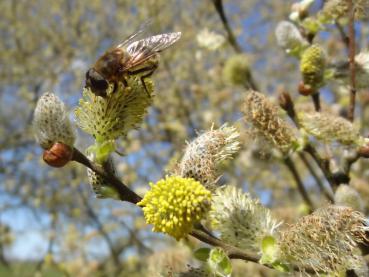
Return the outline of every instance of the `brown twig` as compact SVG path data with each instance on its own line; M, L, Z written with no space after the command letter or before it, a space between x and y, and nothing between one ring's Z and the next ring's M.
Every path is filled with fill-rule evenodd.
M213 3L216 9L216 10L220 17L224 27L227 33L229 43L237 53L242 53L242 49L238 43L234 35L227 18L225 14L223 5L222 0L212 0Z
M97 228L99 232L104 239L108 246L110 251L110 256L112 259L117 271L118 271L121 266L121 263L119 259L119 254L115 251L114 244L112 240L109 235L104 228L103 224L100 220L98 216L93 209L89 203L87 198L83 193L81 190L78 190L79 195L82 201L88 215L96 225Z
M193 230L190 235L201 241L213 246L220 247L225 251L230 259L239 259L253 262L258 263L261 257L259 255L245 251L242 250L236 247L229 245L218 239L210 236L199 230ZM317 272L312 269L313 268L307 267L303 269L308 273L312 273L316 274ZM293 265L292 268L297 271L301 271L300 270L297 266ZM270 268L274 268L271 265L265 264L263 265Z
M119 193L120 197L122 201L127 201L131 203L135 204L141 200L142 198L132 191L122 182L112 174L99 165L89 160L85 155L75 148L74 151L73 160L84 165L103 177L115 187ZM190 234L192 236L203 242L213 246L220 247L225 250L228 255L230 259L241 259L246 261L250 261L258 263L261 257L259 255L245 251L233 246L229 245L225 243L221 240L217 238L198 229L194 229ZM303 268L307 272L314 273L315 271L311 268ZM293 266L293 269L297 271L300 270L297 266ZM264 264L264 266L272 268L272 266Z
M354 119L355 108L356 94L356 85L355 62L355 25L354 27L355 19L355 12L353 0L349 0L348 2L349 12L349 58L350 80L350 103L348 113L348 119L352 122Z
M310 155L321 169L324 175L331 186L333 188L337 187L338 185L334 179L334 178L329 166L329 160L327 159L323 159L316 150L311 144L307 144L304 149L306 152L310 154Z
M312 93L312 97L311 95L313 101L314 107L316 112L320 112L321 110L320 97L320 93L318 92L313 94Z
M230 44L236 53L242 53L243 51L241 47L238 43L234 34L230 26L229 22L227 18L224 10L223 1L221 0L212 0L214 6L220 18L227 33L228 40ZM257 91L258 91L258 87L251 74L250 72L250 76L247 76L247 82L245 82L244 87L247 89L251 89Z
M351 168L351 167L360 157L359 153L356 150L354 153L350 153L344 156L341 168L345 174L349 175Z
M312 212L315 208L313 203L307 191L306 190L301 178L293 162L290 157L286 157L284 160L285 165L286 165L291 172L296 183L297 187L297 188L306 204L309 208L310 212Z
M331 191L328 190L324 185L321 179L318 175L313 166L312 166L307 158L304 153L300 152L299 155L301 159L305 165L308 169L310 173L313 177L316 182L316 183L320 190L329 201L334 202L334 197Z
M319 154L314 147L309 143L304 150L309 153L322 171L332 188L335 187L335 182L332 174L329 167L329 160L325 160L321 158ZM287 114L294 123L298 129L300 128L300 124L298 120L294 106L293 100L288 92L284 91L279 96L279 101L280 105L287 113ZM319 179L315 171L311 171L312 167L309 162L309 169L312 174L314 178Z
M115 189L119 193L120 200L129 202L135 204L136 204L143 199L130 189L122 182L115 176L113 174L109 174L103 167L91 161L82 153L78 149L74 148L72 160L84 165L92 170L107 180Z
M335 25L337 29L338 30L341 37L342 42L344 43L347 49L349 49L350 41L349 37L346 34L344 29L341 24L337 21L335 21Z
M284 110L285 110L287 114L294 123L298 129L300 126L296 113L293 100L292 99L290 95L287 91L283 91L279 94L278 98L280 107Z

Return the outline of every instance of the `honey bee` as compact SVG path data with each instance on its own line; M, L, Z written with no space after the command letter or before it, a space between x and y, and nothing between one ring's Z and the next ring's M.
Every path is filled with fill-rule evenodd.
M146 26L142 26L139 30L131 35L124 41L115 47L105 52L86 73L86 87L90 88L94 94L102 97L106 97L106 91L110 84L114 84L114 90L116 89L120 82L127 87L126 76L138 75L146 92L148 93L144 80L146 78L151 76L158 67L159 63L159 53L172 45L181 38L181 32L164 33L148 37L140 40L136 40L139 35L143 32Z

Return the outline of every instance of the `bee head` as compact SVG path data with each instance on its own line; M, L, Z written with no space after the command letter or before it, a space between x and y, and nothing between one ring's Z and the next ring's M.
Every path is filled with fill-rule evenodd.
M95 95L105 97L106 95L106 89L107 91L109 85L105 78L94 69L90 68L86 73L86 87L90 88L91 90Z

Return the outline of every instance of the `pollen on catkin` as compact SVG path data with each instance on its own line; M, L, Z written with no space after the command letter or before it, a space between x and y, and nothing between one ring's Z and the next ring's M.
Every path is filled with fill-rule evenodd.
M302 127L308 134L312 135L318 139L328 143L336 141L344 145L350 145L355 144L360 145L363 140L359 133L357 129L352 123L347 120L343 118L338 116L325 113L315 112L310 113L300 113L298 116L300 123Z
M325 54L322 48L319 45L315 44L305 50L302 55L300 63L300 69L302 76L304 84L309 86L313 88L313 89L317 89L323 85L324 79L324 74L326 63L326 59Z
M214 229L220 232L222 240L232 245L240 248L253 250L258 252L261 251L261 245L262 239L266 236L272 236L279 224L272 217L269 210L263 206L261 204L257 199L252 199L250 195L246 193L243 193L241 189L233 186L223 186L225 187L218 188L213 196L211 210L209 214L209 218Z
M331 205L327 207L319 209L312 214L304 217L280 233L279 248L281 261L294 264L298 266L303 272L305 267L310 267L317 272L330 274L334 274L341 271L343 267L347 267L347 261L356 255L356 250L357 244L366 240L366 233L369 229L364 215L348 207L338 206Z
M211 192L209 191L197 181L191 178L184 178L177 176L171 176L158 181L156 184L150 183L151 188L144 197L138 204L143 207L144 216L148 224L153 224L153 232L162 232L168 234L178 240L184 237L193 230L193 225L203 219L209 210L211 201Z
M77 123L80 128L87 133L93 136L96 140L101 141L113 140L118 138L126 136L129 130L136 128L142 121L148 107L151 105L153 96L153 85L150 79L145 80L147 91L145 89L141 81L138 77L131 77L126 80L128 85L126 87L119 82L118 88L113 91L113 86L109 87L106 98L95 95L89 88L84 88L82 100L80 98L79 106L75 111Z
M218 169L222 162L231 158L240 149L240 144L238 140L239 134L235 128L226 124L218 129L212 129L201 134L195 139L187 145L182 158L175 173L176 174L185 178L192 178L198 181L207 188L211 190L215 189L215 183L219 176Z
M64 104L54 93L47 92L42 95L38 101L34 112L33 125L36 140L42 148L49 149L54 143L59 142L63 143L69 146L73 146L75 139L75 134L70 122L66 108Z
M245 119L247 123L251 123L252 127L263 137L273 144L277 148L286 154L293 148L297 140L297 138L291 126L286 123L278 114L278 107L269 101L265 95L255 91L249 91L245 101L245 103L243 111L245 115Z

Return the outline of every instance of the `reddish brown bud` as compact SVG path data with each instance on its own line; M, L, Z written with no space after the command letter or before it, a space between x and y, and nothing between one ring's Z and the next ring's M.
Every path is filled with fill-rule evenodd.
M302 81L299 83L298 90L301 95L307 96L311 95L315 92L315 88L314 90L310 85L303 84L305 83Z
M43 160L50 166L59 168L65 166L72 158L73 152L73 148L65 144L58 142L57 141L49 150L45 150L43 154Z
M367 158L369 158L369 145L365 145L367 146L363 146L358 149L357 152L358 153L360 157Z
M280 107L286 111L290 110L292 108L293 110L294 105L290 95L287 91L282 91L279 95L279 97L278 98Z

